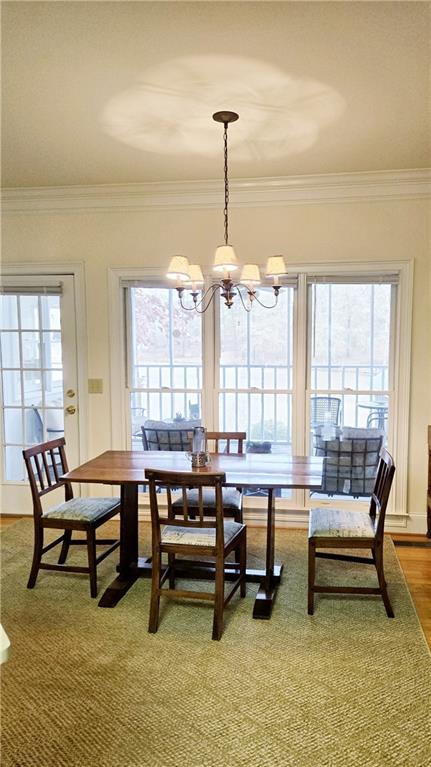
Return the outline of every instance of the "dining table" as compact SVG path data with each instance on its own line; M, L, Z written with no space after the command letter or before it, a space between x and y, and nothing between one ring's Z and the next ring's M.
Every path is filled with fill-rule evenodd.
M207 466L195 469L191 467L190 454L176 451L141 451L109 450L66 473L61 478L69 482L112 485L120 487L121 502L120 521L120 555L117 576L104 592L99 602L99 607L115 607L139 576L151 574L151 557L138 557L138 499L139 487L146 484L145 469L158 469L166 471L204 473L209 470L223 472L225 476L224 486L253 490L265 490L267 494L265 565L263 569L247 568L247 580L259 583L253 610L253 618L270 618L284 564L275 562L275 513L276 491L283 489L307 489L318 492L322 484L323 464L324 458L312 456L296 456L280 453L211 454ZM208 563L202 570L200 577L209 577L214 570ZM231 573L227 569L226 577L235 577L233 568Z

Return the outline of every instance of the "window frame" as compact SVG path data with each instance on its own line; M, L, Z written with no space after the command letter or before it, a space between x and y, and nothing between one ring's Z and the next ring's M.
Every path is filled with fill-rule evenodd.
M309 390L308 379L308 320L307 275L362 276L378 279L379 275L397 274L399 278L393 325L395 331L392 340L394 365L392 387L392 420L388 436L389 448L396 457L397 469L388 517L391 525L396 528L405 528L407 523L407 484L411 342L413 292L413 261L389 261L325 262L289 265L289 271L298 274L294 311L293 362L292 452L304 456L308 451ZM155 267L126 269L120 267L109 269L109 283L111 355L112 434L113 448L127 449L129 436L126 425L130 418L126 413L125 382L126 359L125 338L125 310L122 298L121 281L158 282L164 286L172 285L161 277L161 270ZM203 328L202 419L209 429L217 428L219 384L217 364L220 355L219 320L219 302L214 300L215 309L202 314ZM277 501L276 523L280 526L307 523L309 509L317 504L303 490L292 491L292 499ZM266 499L251 497L248 502L247 519L264 525ZM367 508L367 502L347 500L348 507ZM319 499L319 506L334 503ZM208 273L205 278L207 286L212 282ZM117 364L120 358L124 364Z

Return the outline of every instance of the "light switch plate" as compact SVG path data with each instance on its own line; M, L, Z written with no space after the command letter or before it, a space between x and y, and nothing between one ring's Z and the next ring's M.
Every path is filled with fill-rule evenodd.
M99 394L103 393L103 379L88 379L88 392L91 394Z

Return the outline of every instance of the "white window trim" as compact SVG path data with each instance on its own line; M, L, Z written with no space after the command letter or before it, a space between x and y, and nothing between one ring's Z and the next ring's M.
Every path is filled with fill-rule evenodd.
M389 436L392 450L396 458L397 469L388 517L388 526L397 529L407 528L407 487L410 375L413 287L413 260L400 261L323 262L289 265L290 270L298 275L298 294L296 304L296 325L294 343L294 366L295 374L294 387L306 397L306 364L307 347L305 314L307 304L305 300L306 274L345 275L352 273L372 276L384 273L399 273L394 356L398 363L394 369L393 430ZM111 418L113 449L126 449L128 415L126 411L125 393L125 365L118 362L125 360L124 325L121 280L149 280L162 277L159 268L131 268L115 267L110 269L108 274L110 318L111 357L110 361L111 379ZM219 347L216 317L214 326L213 314L209 312L204 317L203 340L203 390L212 392L212 397L205 397L203 416L206 423L211 427L216 421L218 404L214 373ZM279 525L305 524L308 517L308 509L317 504L309 501L298 509L296 492L291 500L281 505L275 519ZM292 449L298 454L306 454L307 442L304 402L299 395L293 414L293 440ZM253 510L247 515L250 522L263 522L261 509L266 506L264 499L254 499ZM329 502L319 499L318 504L325 505Z

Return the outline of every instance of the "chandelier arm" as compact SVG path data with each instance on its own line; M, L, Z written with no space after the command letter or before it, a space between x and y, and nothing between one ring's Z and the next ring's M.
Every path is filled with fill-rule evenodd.
M249 306L247 306L244 300L244 298L240 289L240 287L247 287L238 282L234 287L237 288L237 293L239 296L243 307L246 312L250 312L252 308L252 306L251 301ZM250 294L247 288L246 288L249 295L251 295Z
M195 311L200 314L204 313L209 307L214 297L216 290L221 288L221 284L217 283L210 286L203 294L200 300L193 298L194 303L193 306L187 306L183 303L182 294L183 290L179 294L180 304L183 309L187 311ZM212 293L206 305L201 310L200 308L204 302L210 292Z
M242 287L246 289L248 294L253 296L252 300L257 302L257 303L264 308L269 309L275 308L278 302L278 297L280 288L278 285L275 294L275 302L271 305L267 305L262 302L258 297L255 291L251 292L245 284L239 282L233 284L233 287L238 289L238 293L243 301L241 291L238 288ZM243 306L245 307L243 302Z
M271 309L276 307L278 303L278 291L275 295L275 302L271 305L267 305L262 302L258 297L256 293L254 293L254 300L261 306L266 309Z

